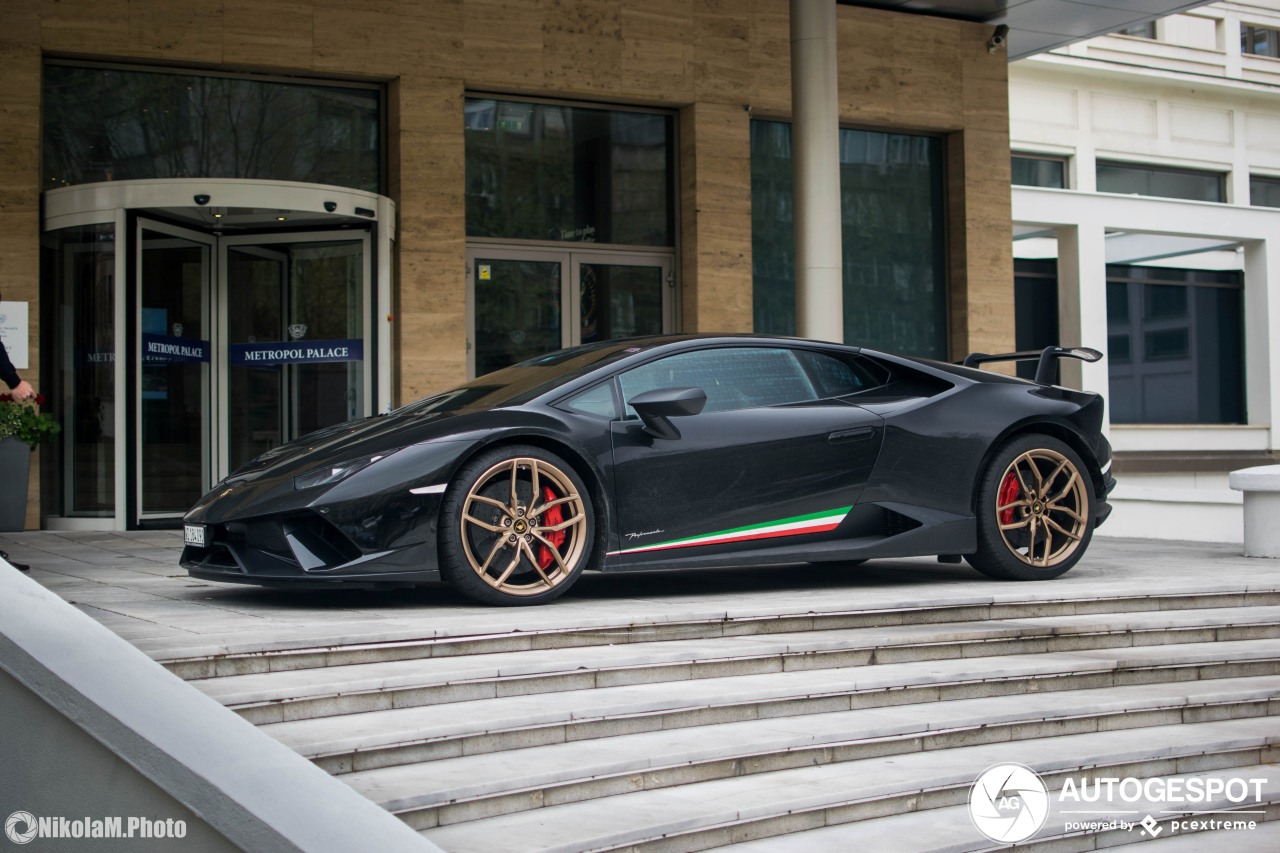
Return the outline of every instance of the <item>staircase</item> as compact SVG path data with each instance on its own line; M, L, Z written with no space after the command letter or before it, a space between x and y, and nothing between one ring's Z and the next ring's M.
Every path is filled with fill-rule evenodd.
M1280 807L1280 587L1244 591L928 604L828 613L783 612L730 618L536 630L172 659L165 666L399 817L450 853L613 850L851 851L1002 849L973 828L967 804L974 778L991 765L1014 761L1034 768L1052 792L1071 779L1106 777L1177 780L1267 779L1247 804L1220 798L1180 808L1143 800L1123 805L1131 822L1152 814L1152 828L1086 828L1056 800L1044 828L1022 846L1058 852L1146 840L1172 852L1215 841L1234 850L1280 850ZM1258 828L1195 837L1173 823L1208 810L1216 820L1254 820Z

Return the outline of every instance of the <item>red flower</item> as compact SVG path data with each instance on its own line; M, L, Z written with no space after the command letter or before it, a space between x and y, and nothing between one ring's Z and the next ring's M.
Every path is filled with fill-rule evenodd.
M12 394L0 394L0 403L7 402L20 402L15 400ZM35 405L42 405L47 401L44 395L38 393L34 399Z

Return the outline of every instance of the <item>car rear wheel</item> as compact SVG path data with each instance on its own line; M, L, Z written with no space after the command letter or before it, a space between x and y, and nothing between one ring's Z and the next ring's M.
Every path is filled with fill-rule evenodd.
M980 482L977 499L978 550L965 559L981 573L1000 579L1031 580L1059 577L1075 565L1086 551L1094 528L1092 486L1081 458L1068 445L1048 435L1030 434L1013 439L998 451Z
M532 446L506 446L480 454L461 469L446 489L439 529L442 576L462 594L485 603L508 605L540 604L558 597L570 587L592 557L596 525L589 492L572 467L554 454Z

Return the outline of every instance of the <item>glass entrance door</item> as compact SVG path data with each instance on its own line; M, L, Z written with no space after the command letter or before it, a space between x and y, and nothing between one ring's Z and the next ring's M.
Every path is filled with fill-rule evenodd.
M622 255L575 255L573 264L577 319L575 344L664 333L672 327L667 323L670 274L670 263L647 263Z
M468 353L470 376L479 376L563 347L596 341L669 332L675 328L671 256L665 254L474 247L468 251L469 288L468 293L469 328Z
M368 269L368 238L290 235L225 238L222 283L226 335L223 387L225 398L224 473L231 472L261 453L316 429L360 416L368 411L370 380L364 346L367 333Z
M219 237L139 219L138 236L136 443L135 517L142 522L176 518L186 512L213 483L261 453L314 430L363 415L370 410L371 366L364 353L369 334L369 235L349 232L291 233Z
M139 221L137 330L138 384L136 403L137 506L139 519L183 513L209 488L210 434L210 296L212 237L166 225Z
M508 256L502 252L490 252L476 258L472 264L472 331L468 347L473 376L482 375L569 345L568 322L563 315L567 303L565 278L569 264L568 253L546 253L529 256Z

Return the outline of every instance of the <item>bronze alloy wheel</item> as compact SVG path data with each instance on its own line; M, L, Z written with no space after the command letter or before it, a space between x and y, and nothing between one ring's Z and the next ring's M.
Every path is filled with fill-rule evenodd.
M461 543L465 559L476 576L495 591L510 596L534 596L544 594L575 577L575 570L585 558L590 536L587 504L571 477L556 465L534 456L517 456L494 463L476 478L464 498L458 520Z
M1011 553L1029 567L1052 568L1070 560L1086 539L1089 512L1088 485L1071 459L1056 450L1040 447L1021 453L1005 469L995 498L999 533Z

